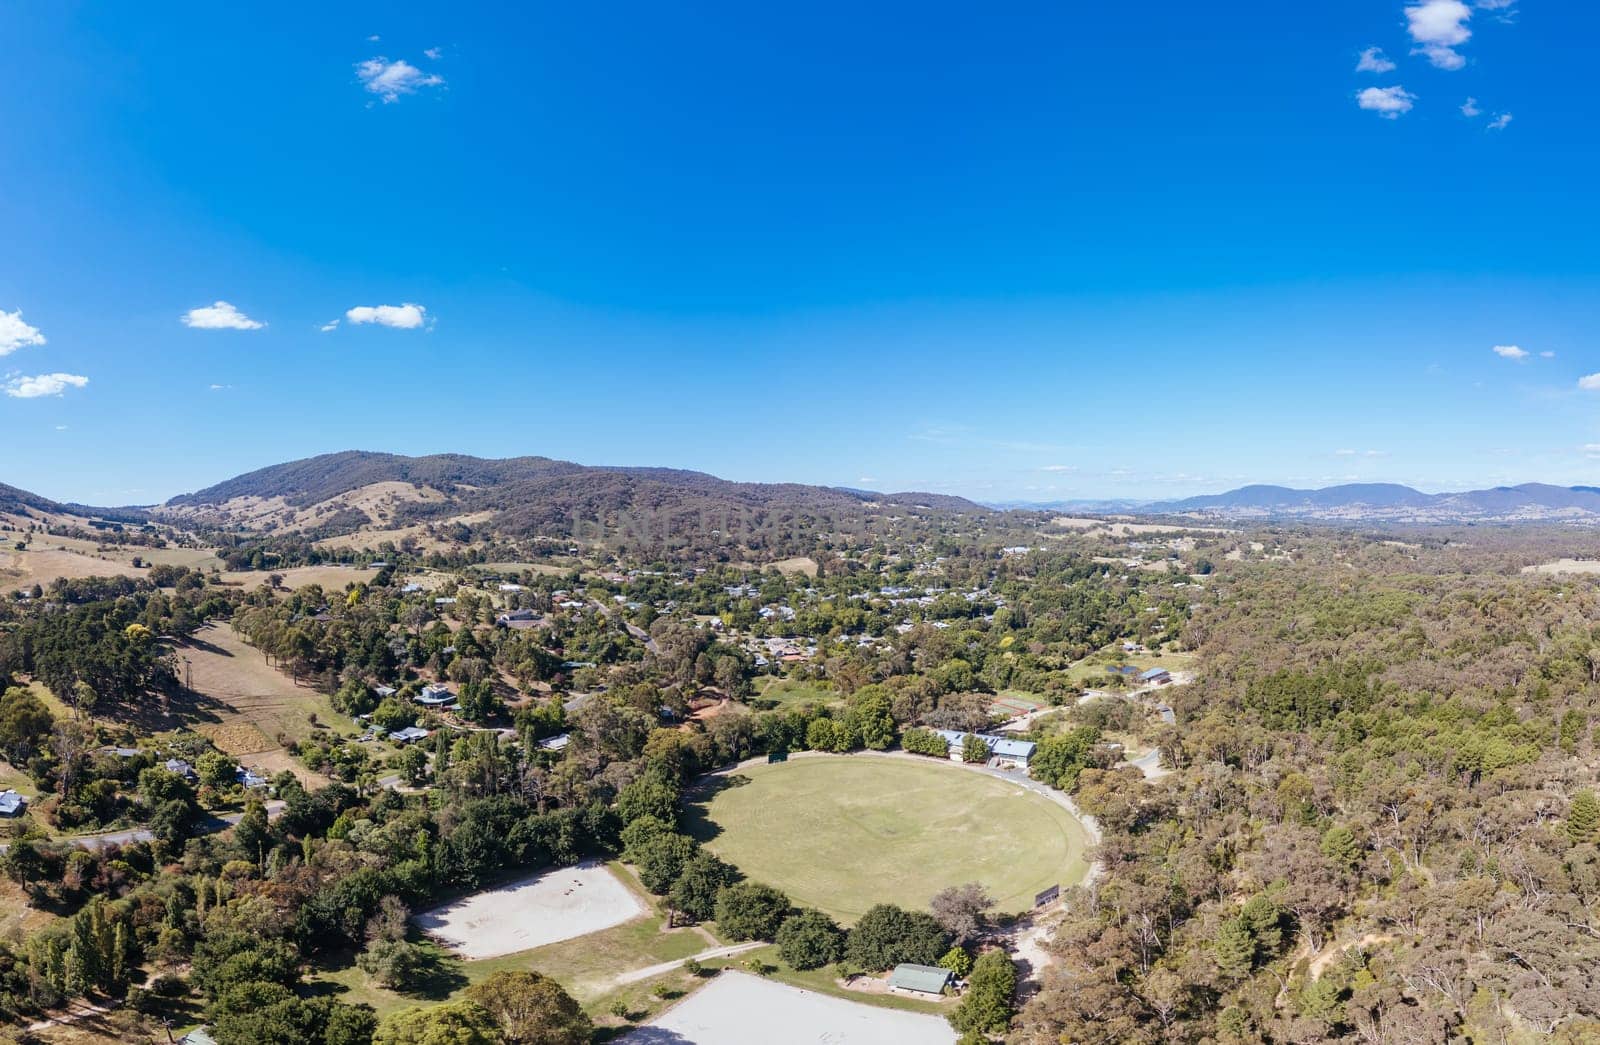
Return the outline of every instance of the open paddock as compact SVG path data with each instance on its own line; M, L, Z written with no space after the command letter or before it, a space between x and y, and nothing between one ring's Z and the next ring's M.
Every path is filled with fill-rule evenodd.
M729 970L654 1021L620 1038L623 1045L741 1045L758 1040L766 1045L949 1045L957 1040L947 1021L937 1016L894 1010L845 1000Z
M483 891L412 917L419 927L467 959L484 959L520 952L596 932L648 914L646 906L604 865L588 863L573 867L552 869L493 889Z

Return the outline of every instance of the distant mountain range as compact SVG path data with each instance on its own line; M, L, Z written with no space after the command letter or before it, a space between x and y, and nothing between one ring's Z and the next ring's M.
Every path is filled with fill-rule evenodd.
M1471 521L1600 521L1600 487L1582 486L1567 487L1534 483L1467 491L1430 494L1396 483L1359 483L1312 489L1300 489L1270 485L1250 485L1219 494L1164 501L1067 502L1046 506L1054 510L1117 512L1141 515L1200 515L1235 518L1301 518L1362 521L1454 522Z

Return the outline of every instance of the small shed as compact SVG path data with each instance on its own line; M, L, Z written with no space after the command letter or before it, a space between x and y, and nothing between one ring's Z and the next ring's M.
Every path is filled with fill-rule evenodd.
M889 977L888 986L891 991L900 991L927 996L938 997L953 983L954 975L950 970L937 967L910 963L903 963L896 966Z
M26 798L13 789L8 789L0 793L0 817L13 818L21 815L26 804Z

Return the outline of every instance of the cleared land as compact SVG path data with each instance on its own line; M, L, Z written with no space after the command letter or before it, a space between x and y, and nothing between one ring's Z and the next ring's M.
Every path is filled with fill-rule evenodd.
M941 888L972 881L982 882L1005 912L1028 910L1036 893L1051 885L1076 883L1086 872L1087 833L1067 810L1015 783L945 763L904 757L799 757L785 764L748 766L716 780L717 790L690 808L689 829L711 849L752 878L783 889L800 905L817 907L849 923L880 901L921 909Z
M1600 574L1600 560L1562 558L1551 562L1522 567L1521 573L1528 574Z
M722 972L714 981L648 1025L621 1038L626 1045L741 1045L758 1040L768 1045L933 1045L957 1041L947 1022L939 1017L892 1010L843 1000L740 973Z
M468 959L483 959L524 951L606 929L646 914L648 909L605 866L592 863L552 870L493 889L478 893L413 917L418 926Z
M306 738L313 732L312 715L325 726L338 723L348 726L348 721L333 712L328 698L309 686L301 686L268 664L264 656L247 642L227 623L204 627L187 642L175 646L180 680L188 679L194 703L178 710L195 730L208 736L218 747L252 769L271 774L288 768L309 784L321 786L328 780L303 768L279 743L279 736L292 741Z
M759 691L759 698L776 702L781 706L796 706L808 703L827 705L839 704L843 702L841 694L832 688L805 681L775 678L770 680Z

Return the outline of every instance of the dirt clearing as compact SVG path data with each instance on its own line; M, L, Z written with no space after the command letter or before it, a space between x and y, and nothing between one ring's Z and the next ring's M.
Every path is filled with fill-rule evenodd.
M767 1045L951 1045L957 1037L944 1018L894 1010L847 1001L741 973L726 972L651 1023L619 1039L625 1045L741 1045L758 1040Z
M468 959L492 958L582 936L629 921L649 913L636 896L603 865L588 863L573 867L553 869L413 916L418 926Z

